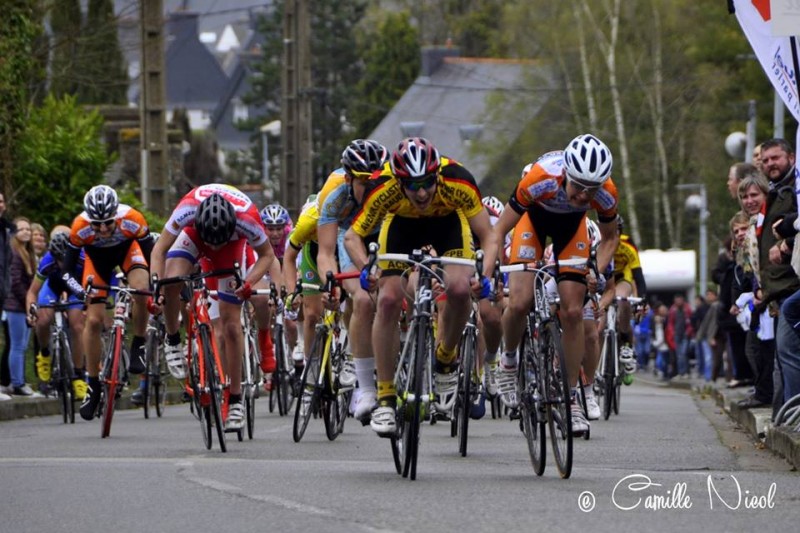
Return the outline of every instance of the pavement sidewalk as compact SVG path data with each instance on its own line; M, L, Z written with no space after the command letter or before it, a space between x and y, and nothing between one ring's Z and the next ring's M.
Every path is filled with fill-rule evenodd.
M41 395L33 397L24 397L14 396L12 400L0 401L0 422L5 421L31 417L59 415L61 413L59 400L54 397L45 397ZM117 400L116 409L138 409L130 401L130 394L136 389L130 386L122 391L122 396ZM166 404L181 403L182 395L180 391L167 390ZM76 413L76 423L82 420L77 412L81 402L76 401L75 405Z
M751 391L750 387L728 388L723 380L719 380L715 383L706 382L703 378L674 378L669 381L664 381L646 372L638 372L635 379L654 385L686 390L699 394L707 394L711 396L719 407L737 424L745 430L755 439L763 443L766 447L792 464L796 469L800 469L800 432L793 431L790 427L785 426L775 427L772 420L772 406L765 407L745 409L738 406L737 402L745 397Z

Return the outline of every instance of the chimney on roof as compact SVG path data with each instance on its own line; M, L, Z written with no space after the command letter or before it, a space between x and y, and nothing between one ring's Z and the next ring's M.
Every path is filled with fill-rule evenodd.
M168 23L168 33L177 39L186 38L197 38L198 34L198 12L178 11L169 14Z
M449 45L447 46L430 46L421 48L421 76L431 76L441 65L446 57L460 57L460 48Z

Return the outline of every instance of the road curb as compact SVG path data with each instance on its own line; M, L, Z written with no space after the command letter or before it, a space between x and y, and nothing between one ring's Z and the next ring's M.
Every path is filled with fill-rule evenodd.
M61 411L59 399L46 397L34 398L15 398L11 400L0 402L0 421L6 421L34 417L59 415ZM130 393L126 391L117 402L116 407L117 410L139 409L140 407L133 405L130 400ZM182 403L182 393L178 391L168 391L166 397L167 404L175 404ZM76 419L81 418L77 411L80 403L76 401Z

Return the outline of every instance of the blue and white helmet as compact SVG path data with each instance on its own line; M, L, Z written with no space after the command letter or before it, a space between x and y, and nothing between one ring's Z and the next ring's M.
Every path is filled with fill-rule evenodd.
M262 222L266 225L285 225L291 222L290 216L287 210L282 206L278 204L269 204L260 211Z

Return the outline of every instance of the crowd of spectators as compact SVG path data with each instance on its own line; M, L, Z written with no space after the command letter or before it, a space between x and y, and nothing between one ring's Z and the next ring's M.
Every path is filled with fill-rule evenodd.
M796 175L795 152L785 139L771 139L760 144L753 153L753 163L736 163L729 169L727 187L735 204L729 230L711 276L717 288L698 298L693 310L681 295L676 295L670 308L657 302L637 327L637 353L641 368L646 369L651 355L654 361L653 370L665 379L688 377L691 371L690 360L694 359L694 370L698 376L712 382L723 377L730 387L749 386L752 390L738 403L741 408L772 407L774 415L784 402L800 393L800 246L795 250L795 237L800 225L798 218L798 199L800 178Z

